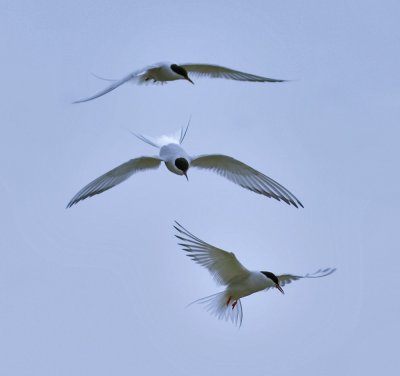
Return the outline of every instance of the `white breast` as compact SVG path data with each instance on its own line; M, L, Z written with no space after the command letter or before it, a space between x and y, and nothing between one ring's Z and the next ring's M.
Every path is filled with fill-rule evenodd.
M227 289L233 298L238 299L250 295L254 293L265 289L269 287L273 286L273 282L260 272L256 271L252 271L249 276L244 279L240 281L233 281L227 288Z

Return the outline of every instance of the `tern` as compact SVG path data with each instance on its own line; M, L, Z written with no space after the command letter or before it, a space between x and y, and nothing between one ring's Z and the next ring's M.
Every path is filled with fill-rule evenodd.
M112 81L112 84L99 92L89 97L73 102L74 103L80 103L90 101L106 94L129 81L138 84L150 84L148 83L163 84L171 81L182 80L186 80L193 84L194 83L189 76L189 73L194 76L205 76L213 78L222 78L240 81L261 82L284 82L287 80L274 79L234 70L226 67L216 65L204 64L172 64L167 62L163 62L149 66L140 70L135 71L118 80L108 79L96 76L98 78L108 81Z
M133 134L143 141L159 149L159 156L144 156L130 160L109 171L88 184L75 195L68 204L67 209L80 201L103 192L121 183L137 172L158 168L163 161L168 170L177 175L185 176L188 181L187 173L190 167L211 170L246 189L277 200L296 207L300 206L303 207L302 203L288 190L272 179L249 166L229 156L218 154L208 154L196 156L189 156L181 146L187 132L189 124L186 128L182 128L173 135L154 138L138 134Z
M220 285L226 286L225 290L198 300L190 304L197 303L204 304L207 311L214 315L219 319L223 319L227 321L231 321L240 327L242 323L243 315L242 305L240 299L262 290L267 290L275 288L284 294L282 287L294 281L305 278L320 278L331 274L337 269L331 268L321 269L313 273L304 275L297 275L287 274L277 275L268 271L251 271L244 267L235 256L235 254L216 247L205 242L194 235L176 221L174 228L179 232L175 236L181 241L179 244L191 259L208 270L216 282Z

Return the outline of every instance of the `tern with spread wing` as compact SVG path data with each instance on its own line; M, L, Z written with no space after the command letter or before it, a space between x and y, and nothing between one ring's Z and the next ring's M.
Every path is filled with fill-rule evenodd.
M289 274L276 275L268 271L251 271L243 266L232 252L228 252L207 243L192 234L176 221L175 229L179 232L175 235L179 240L179 244L192 260L207 269L218 284L226 287L224 291L215 294L195 301L194 303L204 304L207 311L214 315L219 319L230 321L239 326L241 325L243 317L242 305L240 299L259 291L275 288L284 294L282 287L294 281L305 278L320 278L331 274L337 269L331 268L321 269L313 273L300 276Z
M97 93L89 97L73 102L74 103L80 103L90 101L106 94L127 82L139 84L159 83L162 84L172 81L181 80L186 80L193 84L193 82L189 76L189 72L193 76L202 76L214 78L221 78L240 81L259 82L283 82L286 80L274 79L255 75L216 65L204 64L182 64L178 65L164 62L164 63L155 64L140 70L135 71L118 80L106 79L96 76L101 79L113 82L109 86Z
M272 179L249 166L229 156L218 154L210 154L195 156L188 155L181 145L187 132L188 126L174 135L155 138L134 134L141 140L159 149L159 156L144 156L130 160L104 174L82 188L71 200L68 204L67 209L80 201L103 192L121 183L137 172L158 168L163 161L168 170L175 174L184 176L188 179L187 171L191 167L195 167L212 171L245 188L256 193L266 196L296 207L304 205L289 191L284 187Z

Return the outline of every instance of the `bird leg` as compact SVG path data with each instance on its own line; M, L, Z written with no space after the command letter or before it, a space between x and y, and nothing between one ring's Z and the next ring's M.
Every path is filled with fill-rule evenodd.
M232 297L230 295L226 304L228 306L230 302Z
M234 309L237 303L237 300L233 302L232 307L232 311Z

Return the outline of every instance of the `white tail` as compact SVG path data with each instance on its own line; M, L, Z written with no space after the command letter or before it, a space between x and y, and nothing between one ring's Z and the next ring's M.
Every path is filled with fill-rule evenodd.
M219 319L222 319L226 321L230 321L236 325L240 327L242 323L243 316L243 312L241 302L239 298L235 305L235 301L231 300L225 291L196 300L188 305L191 305L195 303L203 304L206 310L211 314L215 316Z
M165 145L173 143L176 144L182 144L188 130L190 122L190 118L187 126L180 129L173 134L171 135L165 135L158 137L145 136L145 135L138 134L131 132L134 135L141 140L155 147L160 148Z

